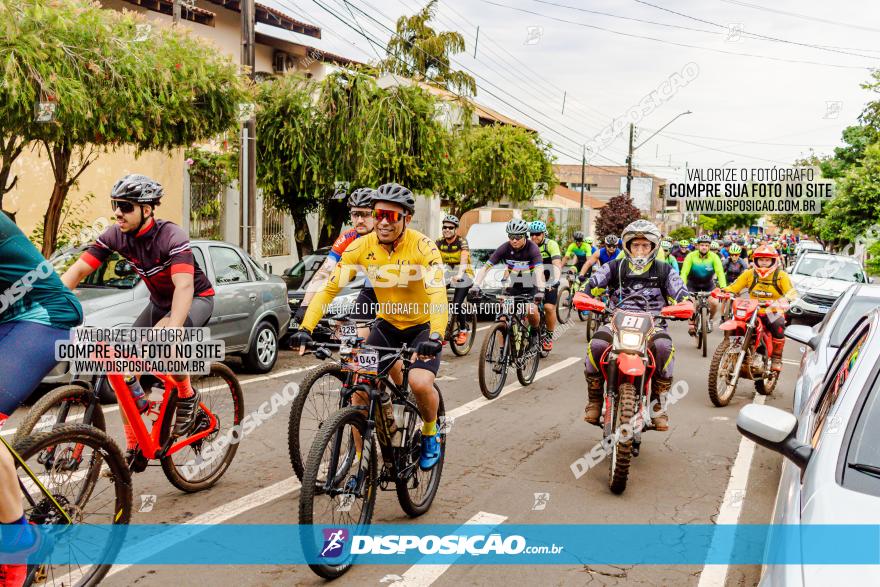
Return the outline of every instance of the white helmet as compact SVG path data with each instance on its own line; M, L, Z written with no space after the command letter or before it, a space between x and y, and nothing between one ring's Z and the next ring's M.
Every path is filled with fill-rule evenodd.
M637 269L645 269L656 256L658 252L661 234L658 228L652 223L646 220L640 219L629 224L624 230L622 236L622 248L629 262ZM637 238L646 238L652 245L652 249L647 257L634 257L630 249L630 242Z

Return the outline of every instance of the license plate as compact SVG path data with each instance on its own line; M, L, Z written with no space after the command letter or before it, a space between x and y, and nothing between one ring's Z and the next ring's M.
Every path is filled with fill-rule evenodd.
M289 324L289 329L292 330L298 330L299 328L299 324L297 323L295 318L291 318Z
M830 307L826 306L818 306L818 310L819 312L824 314L830 311Z
M345 358L344 368L349 371L367 375L376 375L378 372L379 359L377 350L361 349L355 350Z

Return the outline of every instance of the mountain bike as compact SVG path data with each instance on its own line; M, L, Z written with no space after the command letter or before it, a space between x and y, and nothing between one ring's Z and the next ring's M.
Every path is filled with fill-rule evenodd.
M90 586L97 585L110 569L111 564L91 564L91 561L112 561L120 549L131 516L132 502L131 477L120 448L101 430L81 424L62 424L50 430L34 434L12 445L0 436L0 441L11 452L23 497L24 514L40 536L36 551L45 555L52 552L76 562L78 554L80 563L56 564L28 563L25 585L67 585ZM65 536L75 525L115 525L115 532L89 532L90 542L85 544L74 535L72 540L65 540ZM61 548L68 548L66 553L57 551ZM22 552L23 562L27 552Z
M695 297L696 298L694 316L694 323L695 336L698 349L702 349L702 356L706 358L708 347L708 336L709 310L708 299L712 292L696 292Z
M351 396L342 391L353 386L353 373L338 362L328 362L313 368L304 378L292 405L288 423L288 447L291 464L298 479L302 480L308 451L326 420L338 410L347 406ZM359 338L357 332L358 328L372 325L374 320L356 320L344 316L340 316L328 322L329 327L323 335L327 338L336 341L348 340L350 345L361 344L364 340ZM316 335L321 325L314 330Z
M437 387L438 399L437 425L441 451L439 461L429 471L422 471L419 466L422 421L414 394L409 390L408 381L414 348L390 348L367 345L351 346L347 344L314 343L315 357L322 359L331 358L333 349L339 351L339 364L355 376L355 383L343 389L346 405L325 421L313 443L305 466L299 503L299 521L302 544L311 568L319 576L329 579L339 577L351 568L353 560L350 556L332 563L317 563L323 541L317 526L354 526L364 529L371 524L377 489L387 490L393 486L403 511L412 518L428 511L438 490L446 451L446 421L442 395ZM399 387L388 375L397 359L403 362L403 380ZM351 397L358 392L368 400L367 405L351 405ZM386 415L382 403L390 398L393 415ZM379 353L389 362L386 368L380 369ZM362 458L356 458L358 445L361 449ZM378 469L378 457L381 453L382 467Z
M454 354L459 357L467 355L471 351L476 336L477 324L477 307L466 299L460 308L455 308L452 302L452 294L448 296L451 310L449 314L447 327L444 338L444 344L448 344ZM460 345L456 343L456 338L461 331L459 327L458 312L463 312L465 316L467 330L468 334L467 341Z
M161 401L152 401L144 414L140 413L122 374L114 373L98 375L93 386L86 384L67 385L55 389L35 403L17 430L13 443L23 442L32 432L59 426L69 422L79 422L106 432L106 421L100 401L102 387L108 385L116 395L120 409L131 425L137 441L138 451L128 467L132 473L143 472L151 460L159 460L166 478L177 488L186 492L201 491L214 485L229 467L238 449L238 441L229 442L233 428L241 424L244 414L244 399L239 381L229 367L219 363L210 365L210 374L192 377L193 388L201 390L202 398L192 431L181 439L172 433L178 399L175 381L168 375L154 372L143 376L141 382L145 391L154 388L164 392ZM72 470L78 470L83 464L75 460L68 463ZM147 428L144 418L152 419L151 428Z
M503 295L498 297L501 307L496 322L489 331L483 343L478 364L478 376L481 392L488 399L496 399L505 385L509 366L514 366L520 383L525 386L530 385L534 379L541 356L540 337L529 334L533 329L528 322L528 307L533 301L532 295ZM539 307L538 310L544 325L543 307ZM544 330L538 330L543 334Z

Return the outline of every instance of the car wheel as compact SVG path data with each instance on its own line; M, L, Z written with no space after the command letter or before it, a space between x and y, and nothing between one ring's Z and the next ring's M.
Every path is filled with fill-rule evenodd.
M276 333L272 325L266 322L261 322L258 326L254 338L254 342L249 352L243 356L243 362L245 367L250 371L258 373L265 373L269 371L273 368L278 356L278 342Z

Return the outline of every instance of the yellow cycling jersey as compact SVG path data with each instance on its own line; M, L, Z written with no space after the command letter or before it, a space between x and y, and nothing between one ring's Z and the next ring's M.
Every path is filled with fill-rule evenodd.
M312 331L323 315L325 308L334 298L342 286L354 278L359 268L365 272L375 292L379 306L376 315L400 330L430 322L431 332L444 336L448 318L448 306L441 257L436 245L431 239L413 229L406 229L392 253L379 243L377 233L373 232L354 241L347 247L323 290L316 294L309 306L302 323L302 329Z
M744 289L748 289L750 297L754 299L771 300L776 300L782 297L794 300L798 295L790 280L788 274L779 268L766 277L758 277L752 267L742 272L738 278L723 290L738 294Z

